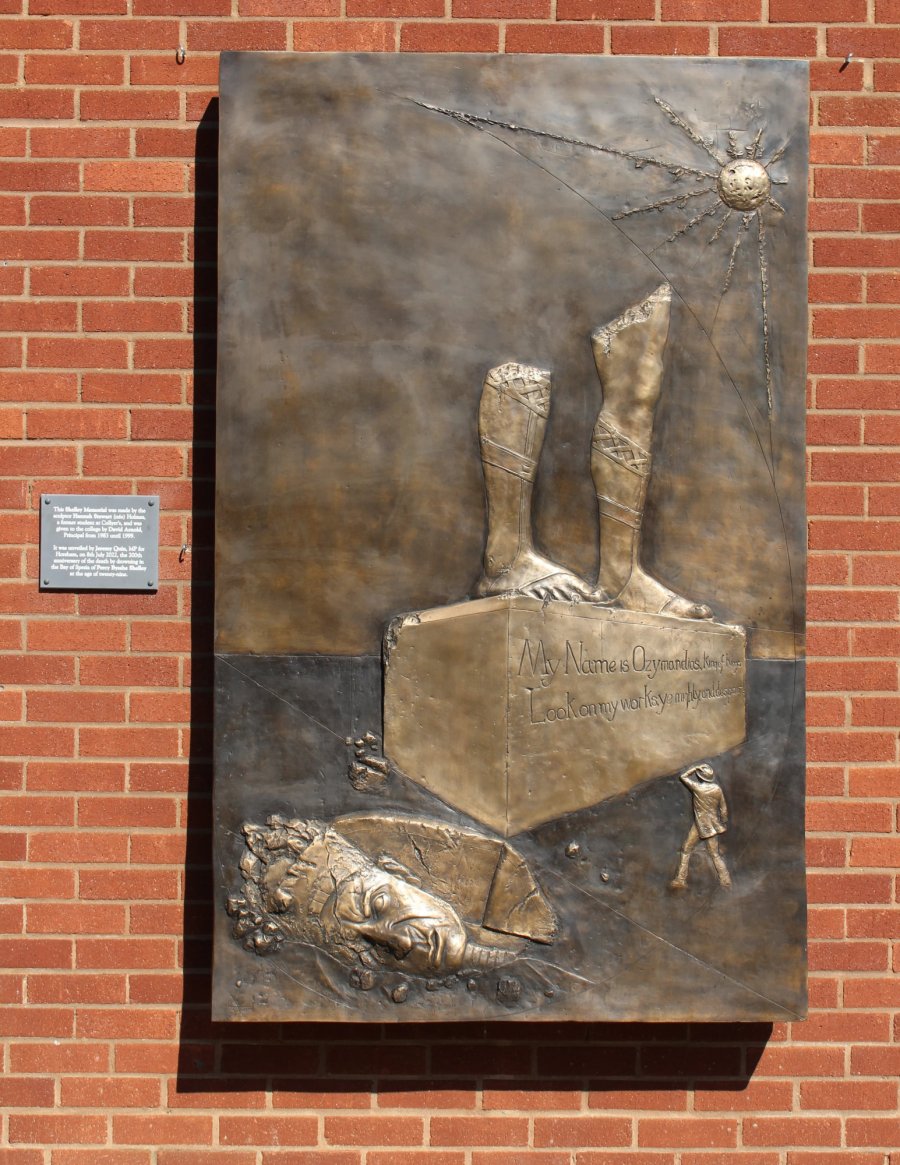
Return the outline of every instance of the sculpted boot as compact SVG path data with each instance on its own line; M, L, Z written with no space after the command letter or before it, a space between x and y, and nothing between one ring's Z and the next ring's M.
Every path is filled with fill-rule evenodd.
M599 505L600 537L600 570L594 602L612 602L625 609L699 619L711 617L710 607L678 595L645 571L640 564L641 530L651 466L651 447L654 419L662 383L664 350L669 327L671 288L665 283L644 300L608 324L593 331L591 338L594 359L603 387L604 401L593 432L591 460L592 475Z
M484 559L484 571L475 591L477 596L516 593L544 599L575 600L589 596L590 588L586 582L535 550L532 532L532 505L533 485L546 428L550 402L550 373L543 369L509 362L490 370L485 378L479 412L479 434L487 504L488 533Z

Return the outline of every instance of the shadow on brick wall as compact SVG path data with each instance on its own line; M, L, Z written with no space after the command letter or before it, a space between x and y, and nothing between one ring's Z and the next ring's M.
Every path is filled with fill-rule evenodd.
M285 1103L319 1108L327 1095L331 1107L368 1107L370 1094L378 1092L380 1106L470 1107L473 1089L482 1088L493 1095L492 1106L534 1108L534 1098L514 1099L513 1092L563 1092L590 1088L597 1108L622 1106L641 1108L642 1099L656 1109L683 1107L653 1093L673 1093L694 1087L735 1090L747 1085L772 1032L771 1024L650 1024L498 1023L365 1025L361 1024L216 1024L210 1020L213 884L211 864L214 412L215 398L218 102L211 102L197 128L194 245L194 395L191 692L192 713L185 886L184 985L177 1084L179 1093L276 1091L296 1094ZM564 1096L546 1097L549 1107L567 1107Z

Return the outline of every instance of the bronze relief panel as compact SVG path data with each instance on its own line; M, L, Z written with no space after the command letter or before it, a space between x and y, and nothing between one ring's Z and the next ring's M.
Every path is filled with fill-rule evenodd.
M795 62L490 56L225 54L222 67L217 544L215 1017L225 1020L786 1019L804 1014L803 715L806 66Z

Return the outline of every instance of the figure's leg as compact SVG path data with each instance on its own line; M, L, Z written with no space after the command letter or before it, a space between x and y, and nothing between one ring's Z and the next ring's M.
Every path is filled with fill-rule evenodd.
M487 503L488 531L483 573L475 592L480 596L515 592L545 599L575 599L588 597L590 590L588 583L534 550L532 532L532 505L533 485L546 428L550 401L550 373L541 369L512 362L492 369L485 378L479 413L479 433Z
M707 606L678 595L643 570L640 563L641 527L651 466L651 449L654 419L662 383L664 350L669 327L671 288L665 284L610 323L592 332L591 340L595 362L603 387L603 405L592 436L592 473L600 511L601 564L595 600L615 603L627 609L695 618L708 618L712 612Z
M730 874L722 854L719 848L718 837L713 836L707 839L707 846L717 877L720 887L730 889L732 884Z
M695 823L693 823L681 849L679 857L679 865L675 876L670 883L670 888L680 890L686 888L689 864L691 856L701 837Z

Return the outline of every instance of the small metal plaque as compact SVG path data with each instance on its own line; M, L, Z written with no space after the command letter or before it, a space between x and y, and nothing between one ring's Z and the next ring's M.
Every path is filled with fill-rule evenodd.
M156 590L158 586L159 536L159 496L85 495L43 495L41 506L40 574L41 588L47 590Z

